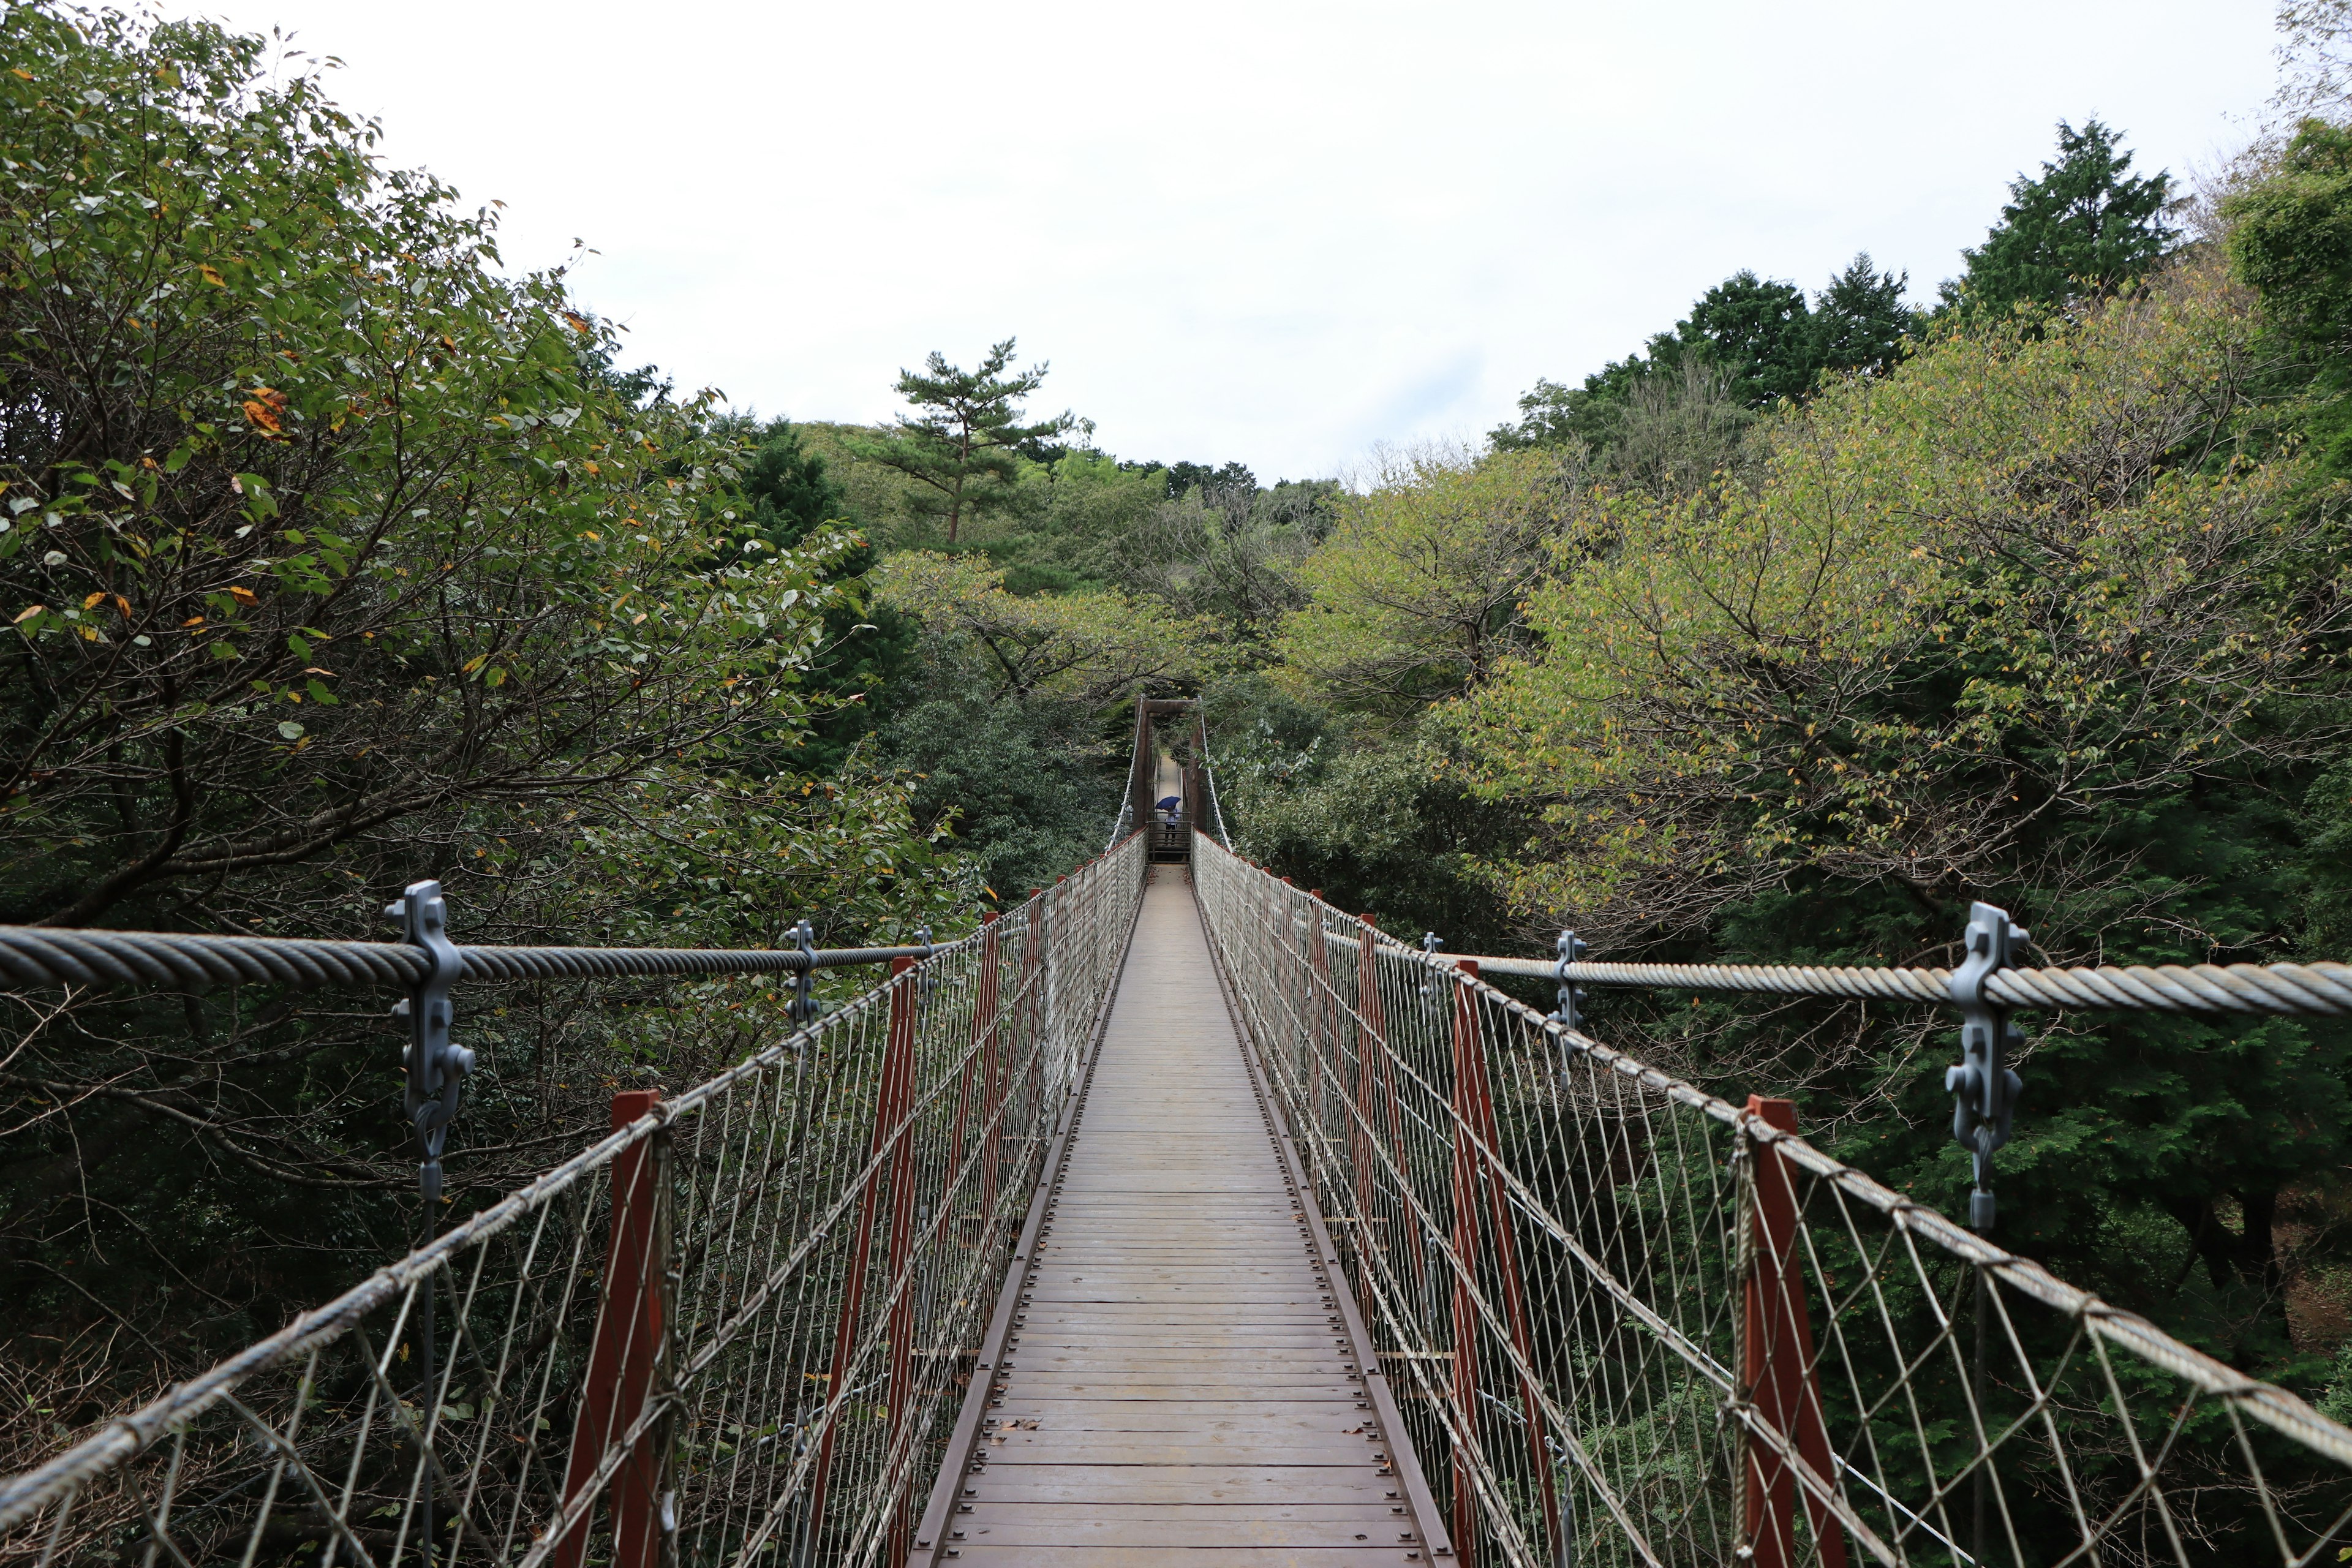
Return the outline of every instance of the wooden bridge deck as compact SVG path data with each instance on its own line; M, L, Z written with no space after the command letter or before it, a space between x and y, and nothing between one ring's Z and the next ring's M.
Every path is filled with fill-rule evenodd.
M1370 1348L1319 1221L1301 1195L1269 1108L1228 1013L1182 866L1155 867L1097 1059L1087 1084L994 1373L999 1392L961 1478L961 1507L922 1561L1137 1568L1176 1562L1213 1568L1276 1563L1324 1568L1431 1563L1426 1497L1386 1391L1360 1359Z

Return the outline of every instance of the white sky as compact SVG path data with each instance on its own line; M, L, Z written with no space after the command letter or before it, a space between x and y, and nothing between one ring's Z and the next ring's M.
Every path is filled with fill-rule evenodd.
M188 8L344 58L336 96L384 121L389 158L428 166L474 201L504 198L509 264L560 263L577 237L599 251L574 277L581 299L627 325L635 354L767 414L861 421L888 416L894 374L936 347L966 365L1004 335L1054 367L1038 405L1095 417L1100 444L1123 457L1249 463L1263 481L1339 471L1377 442L1482 434L1538 375L1575 380L1675 321L1700 291L1743 265L1813 288L1862 247L1927 298L1995 217L2009 179L2051 153L2055 121L2099 115L2125 132L2143 170L2210 163L2246 140L2272 82L2269 0L1978 0L1968 5L1782 0L1771 5L1259 0L1185 5L607 3L604 0L232 0Z

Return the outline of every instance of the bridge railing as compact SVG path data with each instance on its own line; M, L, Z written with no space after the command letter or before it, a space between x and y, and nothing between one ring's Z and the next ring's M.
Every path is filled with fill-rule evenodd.
M1468 962L1410 947L1198 837L1192 869L1215 949L1371 1327L1381 1360L1465 1563L1560 1564L2222 1564L2333 1563L2352 1536L2352 1432L1830 1157L1798 1138L1790 1102L1756 1099L1738 1107L1646 1067L1494 989ZM2229 981L2189 972L2012 972L2018 1005L2073 1003L2325 1012L2351 972L2280 968ZM1528 967L1566 980L1804 989L1785 972L1613 975L1582 963ZM1950 998L1941 972L1852 972L1924 1001Z
M645 1090L614 1098L612 1134L340 1296L33 1470L0 1480L0 1562L387 1565L460 1562L641 1568L677 1563L865 1563L905 1542L916 1482L936 1468L1048 1140L1115 979L1140 899L1145 848L1139 835L957 943L897 952L888 980L669 1100ZM87 984L152 982L195 963L234 977L244 964L310 984L417 983L428 962L396 946L0 931L0 970L21 983L79 963ZM562 973L786 971L877 955L467 949L449 962L487 974L552 962Z

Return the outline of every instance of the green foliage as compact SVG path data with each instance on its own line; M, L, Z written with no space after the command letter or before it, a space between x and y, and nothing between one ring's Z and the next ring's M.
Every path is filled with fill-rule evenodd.
M1463 452L1433 451L1400 458L1366 491L1335 497L1335 528L1297 571L1313 602L1284 617L1278 648L1292 679L1342 707L1403 723L1431 700L1460 692L1486 677L1520 641L1518 604L1549 559L1548 546L1563 530L1577 500L1580 474L1555 453L1520 450L1479 458Z
M2094 117L2078 131L2063 121L2058 124L2058 154L2036 177L2018 176L2000 217L1981 246L1963 251L1968 266L1962 278L1941 288L1946 307L2003 316L2016 306L2052 308L2113 292L2150 271L2177 236L2163 219L2171 194L2169 174L2129 175L2133 154L2122 149L2119 134Z
M806 448L800 434L788 420L777 419L758 429L740 482L751 509L746 522L770 548L782 550L797 544L821 529L849 519L846 492L831 473L824 455Z
M1398 736L1288 695L1263 676L1222 683L1213 699L1209 720L1221 803L1237 847L1347 910L1374 914L1388 930L1407 932L1435 931L1457 952L1492 952L1513 941L1508 911L1478 862L1493 845L1516 838L1521 826L1509 807L1473 797L1459 783L1440 778L1431 757L1448 739L1443 734Z
M913 807L919 822L947 836L954 849L968 858L989 897L1008 904L1102 851L1106 835L1118 815L1125 755L1100 737L1091 711L1080 704L1050 699L999 703L969 691L917 701L890 722L882 740L895 763L913 773Z
M2275 392L2285 393L2279 420L2286 432L2313 445L2331 478L2352 469L2352 357L2347 357L2347 335L2352 333L2352 135L2330 122L2307 119L2262 176L2244 184L2221 203L2226 250L2236 275L2256 291L2284 362L2267 368Z
M947 645L941 656L959 660L1000 697L1017 700L1038 695L1068 698L1089 709L1101 709L1149 685L1195 681L1216 668L1217 653L1206 626L1171 615L1159 605L1110 589L1083 594L1017 595L1005 589L1004 574L965 558L915 551L889 558L880 573L882 602L915 617Z
M1044 444L1078 426L1077 418L1067 412L1039 422L1024 425L1021 403L1042 384L1047 366L1007 374L1014 358L1015 339L993 344L976 368L969 372L950 364L938 350L929 355L924 373L901 370L896 391L915 409L880 437L853 438L849 449L866 460L897 470L915 483L914 497L920 514L944 525L944 542L954 547L963 524L1003 512L1017 504L1020 457L1045 457Z
M772 942L803 909L851 942L964 907L959 883L913 822L909 787L862 775L816 782L792 766L815 707L805 681L834 616L858 608L854 538L819 525L810 468L751 463L706 401L672 402L653 378L613 374L614 337L569 300L561 274L503 273L493 223L425 174L382 167L373 128L339 110L297 61L216 26L21 5L0 16L0 919L268 934L375 936L385 897L420 875L445 880L463 941ZM0 997L13 1044L0 1137L0 1280L12 1355L68 1339L106 1301L173 1377L266 1331L413 1238L415 1172L379 1009L244 986L208 994ZM483 1058L452 1160L453 1200L502 1190L602 1128L614 1086L698 1078L781 1020L759 985L469 988L462 1025Z
M1943 963L1972 897L2009 905L2062 963L2281 956L2296 943L2295 805L2315 766L2336 753L2342 542L2297 453L2213 458L2249 411L2219 390L2244 385L2258 329L2223 279L2189 273L2027 339L1999 323L1937 342L1886 378L1839 384L1768 427L1759 477L1685 498L1604 495L1557 552L1557 575L1527 601L1535 645L1454 709L1468 779L1480 794L1542 814L1543 832L1494 869L1530 933L1573 924L1603 952L1794 963ZM2287 1372L2273 1222L2291 1194L2343 1158L2352 1096L2343 1030L2125 1017L2064 1026L2035 1045L2025 1130L2002 1157L2005 1230L2020 1247L2231 1354ZM1608 1013L1609 1036L1728 1091L1801 1092L1859 1163L1935 1201L1960 1190L1965 1163L1937 1130L1941 1058L1826 1006L1761 1015L1743 1000L1681 1008L1631 999Z
M1825 373L1884 374L1900 360L1906 341L1919 331L1919 315L1902 302L1908 276L1877 271L1868 253L1861 253L1810 303L1798 287L1743 269L1706 292L1673 331L1654 334L1646 348L1587 377L1579 389L1544 379L1519 399L1520 420L1490 432L1490 445L1497 451L1581 445L1603 461L1632 446L1637 482L1678 470L1685 483L1704 482L1715 468L1685 461L1655 461L1661 416L1720 401L1742 411L1807 397ZM1727 425L1735 431L1747 421L1735 413L1728 420L1702 416L1699 426ZM1711 456L1724 445L1720 438L1703 440L1696 451Z
M914 668L919 631L912 620L867 592L877 552L859 536L831 561L824 579L840 589L825 608L821 640L812 650L800 689L809 703L805 734L784 737L786 744L762 754L762 763L831 775L844 769L856 744L871 734L897 689ZM739 430L748 448L741 469L731 559L770 557L850 521L852 507L825 455L804 443L801 431L784 419ZM719 434L739 434L722 420Z

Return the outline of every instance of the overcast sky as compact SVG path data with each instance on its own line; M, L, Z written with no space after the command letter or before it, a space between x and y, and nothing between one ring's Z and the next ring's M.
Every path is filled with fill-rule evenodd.
M2009 179L2051 153L2055 121L2098 115L2125 132L2144 169L2209 163L2246 140L2273 80L2269 0L1976 0L1972 5L1433 0L1166 5L636 3L590 0L233 0L198 12L343 58L336 96L383 121L389 158L431 168L474 201L503 198L511 265L561 263L577 237L596 250L574 276L583 300L627 325L635 355L770 415L872 421L893 412L892 377L936 347L964 364L1005 335L1053 367L1041 404L1094 417L1102 446L1125 457L1247 463L1267 482L1349 468L1376 442L1483 433L1538 375L1575 380L1675 321L1702 289L1743 266L1814 288L1864 247L1927 300L1997 215Z

